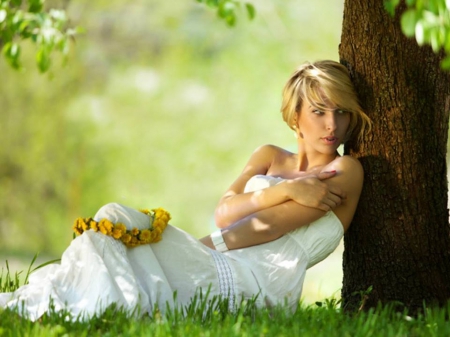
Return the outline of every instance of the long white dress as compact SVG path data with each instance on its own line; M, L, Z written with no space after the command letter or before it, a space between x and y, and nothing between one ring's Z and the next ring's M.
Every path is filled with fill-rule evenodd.
M293 231L274 241L256 246L221 253L210 249L189 234L175 227L168 225L160 242L127 249L121 242L97 232L87 231L75 239L62 255L61 263L45 266L32 274L27 285L23 286L13 293L0 293L0 307L17 307L22 315L32 320L36 320L53 306L55 311L66 309L74 316L87 318L103 312L105 308L114 303L126 310L140 314L151 313L156 305L164 313L166 306L185 306L197 292L203 292L228 298L230 310L242 299L256 298L257 306L283 304L287 303L292 309L296 308L300 298L306 270L322 260L335 250L343 235L343 227L336 215L331 211L311 224ZM102 207L94 217L97 221L105 217L113 222L122 222L129 228L136 227L140 229L148 227L148 216L136 210L113 203ZM261 189L281 182L281 178L259 175L249 180L245 191Z

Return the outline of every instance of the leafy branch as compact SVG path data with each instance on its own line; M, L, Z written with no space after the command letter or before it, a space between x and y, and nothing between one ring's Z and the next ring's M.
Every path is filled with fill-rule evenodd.
M401 15L401 24L402 32L408 37L415 37L418 45L430 45L435 53L445 50L446 56L441 62L442 69L450 70L450 0L405 0L407 9ZM400 4L400 0L386 0L384 4L387 11L394 17L397 6Z
M233 0L197 0L197 2L202 3L208 6L216 9L218 17L224 20L229 26L233 26L236 24L237 16L236 11L240 9L242 4L241 1ZM251 20L255 17L256 11L253 5L248 2L246 2L243 4L246 10L248 18Z
M44 0L30 0L26 1L18 0L0 0L0 45L2 53L10 65L16 69L21 69L20 57L21 53L21 44L23 40L28 40L34 43L37 47L36 58L37 66L41 72L45 72L51 67L51 55L53 51L59 51L66 58L69 52L69 40L75 36L78 30L71 28L67 28L68 19L64 10L51 9L47 11L44 8Z

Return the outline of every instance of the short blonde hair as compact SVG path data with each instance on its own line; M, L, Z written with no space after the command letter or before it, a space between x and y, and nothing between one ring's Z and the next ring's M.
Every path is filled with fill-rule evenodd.
M303 101L316 108L322 110L327 108L327 102L330 102L338 108L349 112L351 117L345 140L355 137L356 141L360 141L366 131L370 130L371 126L371 121L361 108L347 69L341 64L337 62L329 60L325 60L312 63L308 62L300 66L293 74L284 87L281 111L284 120L292 130L294 127L295 119L302 107Z

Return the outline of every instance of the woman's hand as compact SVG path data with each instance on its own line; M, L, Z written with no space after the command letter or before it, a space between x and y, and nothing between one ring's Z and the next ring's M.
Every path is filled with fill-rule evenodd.
M343 225L344 231L349 227L357 206L363 183L363 169L358 160L349 156L344 156L335 160L330 168L326 168L329 172L323 172L318 174L301 177L286 181L261 191L279 189L276 194L289 192L293 198L273 206L265 207L239 219L222 230L224 240L229 249L237 249L256 245L272 241L293 230L310 224L323 216L325 212L335 205L340 204L332 210ZM213 246L211 238L207 237L200 240L209 247ZM312 203L311 199L317 198L318 195L322 202ZM333 172L328 170L334 170L339 173ZM247 194L239 194L243 196Z
M336 175L336 171L330 171L326 172L322 172L316 175L311 175L293 179L287 180L283 183L286 189L286 193L290 199L301 205L318 209L325 211L328 211L341 204L342 200L347 197L341 188L326 183L325 180Z

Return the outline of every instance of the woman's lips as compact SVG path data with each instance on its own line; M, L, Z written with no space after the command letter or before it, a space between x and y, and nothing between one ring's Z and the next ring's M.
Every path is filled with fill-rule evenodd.
M329 145L333 145L337 143L338 142L338 138L334 136L326 136L328 137L323 137L321 138L325 143Z

